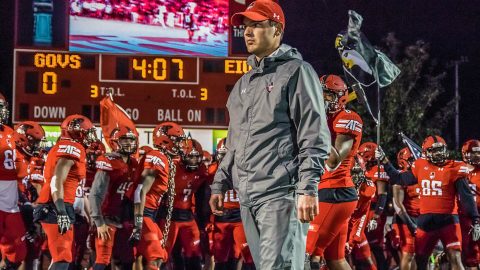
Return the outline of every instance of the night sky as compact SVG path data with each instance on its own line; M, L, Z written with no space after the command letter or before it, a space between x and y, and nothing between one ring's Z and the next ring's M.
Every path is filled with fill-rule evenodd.
M480 60L480 1L438 1L428 0L406 1L369 1L313 0L285 0L280 2L286 14L286 29L284 42L298 48L304 58L312 64L319 74L332 73L343 74L339 57L337 52L333 45L336 34L348 25L348 10L353 9L364 17L362 30L372 44L381 44L381 40L389 32L395 32L397 38L404 44L413 44L420 39L430 43L430 57L437 59L441 65L465 55L469 58L469 63L463 64L460 68L460 93L462 98L460 105L460 144L471 138L480 138L480 94L476 86L480 79L480 68L478 64ZM439 103L443 104L454 97L454 77L453 68L446 69L447 75L443 82L447 91L439 98ZM444 131L443 135L452 148L454 144L454 120Z
M480 104L480 95L476 89L480 76L480 38L480 0L460 1L418 0L414 1L408 0L380 0L376 1L354 0L350 1L336 0L279 0L286 14L286 30L284 42L298 48L304 58L312 64L319 74L332 73L341 74L341 64L336 50L333 45L336 34L347 26L348 18L347 13L348 9L354 9L364 17L362 30L372 44L380 44L382 38L389 32L395 32L397 37L405 44L411 44L420 39L430 43L431 49L430 54L442 64L457 59L461 56L469 57L469 63L463 64L460 69L460 92L462 97L460 111L461 142L471 138L480 138L480 117L478 111ZM14 0L0 0L0 87L8 97L11 93L3 89L11 89L13 52L13 6ZM444 102L452 98L454 94L454 82L453 69L447 69L448 74L444 81L446 92L441 98L440 103ZM454 124L453 120L443 134L452 146L454 141Z

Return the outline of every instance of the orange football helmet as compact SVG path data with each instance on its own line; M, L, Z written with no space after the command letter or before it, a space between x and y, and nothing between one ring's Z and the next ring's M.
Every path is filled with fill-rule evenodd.
M226 138L222 138L217 144L215 155L215 159L219 162L221 162L221 161L226 154L227 153L227 149L225 144L226 142Z
M90 119L84 116L75 114L76 115L71 115L64 119L61 125L61 137L70 139L79 143L87 147L93 142L97 140L95 128Z
M29 156L37 156L40 154L42 143L45 139L45 132L43 128L37 123L33 121L25 121L17 124L14 128L14 137L17 149L19 149L25 154Z
M406 148L402 148L397 154L397 163L400 169L404 170L408 170L412 165L414 161L414 158L411 152L408 148L409 147L404 147Z
M153 132L153 146L158 149L164 151L170 155L174 156L179 154L183 146L183 142L185 139L185 134L183 128L179 125L175 123L171 122L165 122L156 126Z
M428 136L424 141L422 144L422 149L423 153L428 161L434 164L439 165L444 164L448 157L447 150L447 146L445 141L442 137L435 135L432 136Z
M377 144L372 142L365 142L359 146L357 153L360 157L362 157L367 167L370 167L374 165L377 161L375 158L375 151L377 148Z
M187 139L182 151L181 159L186 168L190 170L197 170L202 162L203 156L203 149L201 145L197 140L193 139L189 138L191 139Z
M469 140L463 144L462 149L462 155L463 161L473 166L480 166L480 141L475 139L471 139L473 140Z
M326 109L327 113L331 114L336 113L341 110L345 109L346 104L348 99L348 90L347 86L343 80L339 76L335 75L324 75L320 78L320 82L323 87L323 92L325 103L327 104Z
M120 153L120 154L129 155L133 154L137 152L138 142L138 138L134 131L127 127L122 126L113 130L111 135L109 144L112 148L112 151Z

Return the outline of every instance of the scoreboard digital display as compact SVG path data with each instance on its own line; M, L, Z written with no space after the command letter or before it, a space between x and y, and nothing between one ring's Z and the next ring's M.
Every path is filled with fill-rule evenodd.
M41 0L15 1L15 38L12 119L14 123L31 120L47 125L58 125L69 114L83 114L96 123L100 122L100 100L111 92L116 103L125 109L138 127L151 127L162 121L173 121L190 128L222 129L227 127L229 122L226 104L230 91L240 77L250 69L246 62L247 55L243 37L243 27L230 25L229 19L233 14L244 10L254 0L142 1L112 1L104 0L87 1Z
M99 102L108 92L113 94L115 102L124 108L138 126L151 126L163 121L175 121L187 127L200 127L223 128L228 126L228 113L225 106L230 91L238 79L250 69L244 58L207 58L176 56L126 55L39 50L16 49L14 55L14 65L13 122L32 120L45 124L58 124L68 115L78 113L85 115L98 123L100 115Z

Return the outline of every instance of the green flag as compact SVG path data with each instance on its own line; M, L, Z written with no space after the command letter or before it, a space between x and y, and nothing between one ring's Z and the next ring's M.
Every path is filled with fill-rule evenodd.
M372 46L364 35L360 30L363 20L362 16L352 10L349 10L349 21L347 31L344 31L337 35L335 45L342 59L345 72L352 77L357 82L361 83L363 87L368 87L376 83L381 87L385 87L392 83L399 74L400 70L386 55Z

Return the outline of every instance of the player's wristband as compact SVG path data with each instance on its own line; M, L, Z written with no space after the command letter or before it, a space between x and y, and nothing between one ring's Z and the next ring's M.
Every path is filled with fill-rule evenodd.
M143 225L143 216L141 215L135 215L134 220L134 226L138 228L141 228Z
M56 209L57 213L61 215L66 215L67 213L64 201L64 199L58 199L54 202Z

